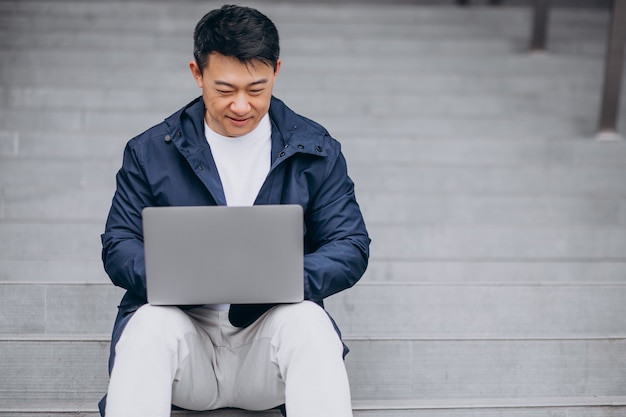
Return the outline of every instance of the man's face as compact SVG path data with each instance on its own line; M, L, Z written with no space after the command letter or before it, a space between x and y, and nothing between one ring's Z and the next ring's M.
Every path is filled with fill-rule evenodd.
M225 56L217 53L211 53L208 58L208 63L202 72L193 60L190 64L190 69L198 85L201 89L206 109L205 119L209 127L218 134L229 137L236 137L244 135L254 130L269 109L273 86L281 64L279 59L275 72L273 67L260 61L256 61L246 65L234 58Z

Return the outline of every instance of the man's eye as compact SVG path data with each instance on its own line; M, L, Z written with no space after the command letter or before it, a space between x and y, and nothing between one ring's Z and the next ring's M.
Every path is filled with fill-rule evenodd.
M231 92L233 91L226 90L215 90L220 94L225 95L233 93Z
M264 89L256 89L254 90L249 90L250 94L254 95L258 95L263 93Z

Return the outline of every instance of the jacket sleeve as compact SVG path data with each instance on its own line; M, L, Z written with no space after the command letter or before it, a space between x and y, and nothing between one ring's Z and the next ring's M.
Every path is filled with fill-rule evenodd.
M360 279L368 264L370 240L354 192L354 185L347 172L347 167L343 155L339 152L324 181L314 197L314 202L305 215L307 244L311 245L313 250L304 256L304 269L305 273L304 284L305 298L314 301L321 301L325 298L352 286Z
M102 255L105 270L114 284L127 290L144 299L146 294L144 252L142 222L142 209L152 203L150 188L131 142L125 148L122 167L118 172L116 178L117 187L114 196L104 232L101 237L103 246Z

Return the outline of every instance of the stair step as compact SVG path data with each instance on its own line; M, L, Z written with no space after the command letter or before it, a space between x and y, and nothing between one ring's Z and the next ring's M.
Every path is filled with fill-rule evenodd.
M108 188L84 187L77 186L73 188L57 188L53 187L5 187L0 195L0 201L2 208L0 215L0 220L5 220L25 222L51 222L55 221L76 222L98 222L103 224L107 217L114 191L112 187Z
M516 117L548 117L552 120L566 120L570 121L574 118L586 118L592 113L595 117L600 106L599 90L588 93L598 97L594 99L581 99L574 94L550 97L546 95L531 97L527 96L507 97L477 93L473 95L464 95L457 93L441 92L434 96L404 94L388 95L364 95L360 97L343 93L340 97L329 94L309 94L303 97L302 92L296 94L292 88L279 96L300 113L305 114L315 114L317 118L333 116L340 113L347 117L356 117L381 119L388 118L409 118L413 117L426 118L469 118L473 117L494 119L516 115ZM618 115L626 115L626 111L622 109Z
M622 354L626 348L626 336L616 336L595 339L571 338L466 339L460 338L381 338L369 337L345 337L351 351L346 360L354 400L407 400L418 398L441 400L460 398L498 398L624 396L626 384L626 360ZM8 376L0 381L0 391L5 399L24 399L29 397L62 401L83 401L87 398L97 399L107 388L106 368L108 353L108 343L104 337L88 339L83 336L51 338L0 337L0 352L5 359L0 365L1 374Z
M525 7L475 8L460 8L447 4L436 7L395 4L393 8L383 7L379 4L362 4L358 9L351 4L335 4L329 8L327 4L301 3L296 5L269 3L263 4L263 10L285 31L293 30L300 25L299 32L302 32L302 23L309 23L308 30L324 33L323 29L338 22L351 22L353 27L343 30L353 35L360 27L364 34L372 34L364 29L373 25L381 25L399 30L404 28L418 34L461 34L506 33L506 28L527 32L531 13L530 7L523 3ZM11 29L33 27L42 30L94 30L111 32L134 33L150 30L156 30L169 35L181 33L180 27L187 27L212 7L191 2L185 2L185 7L174 8L164 5L157 7L148 7L144 4L130 4L122 2L114 2L115 6L106 10L97 3L66 2L52 7L40 2L28 2L24 5L13 2L4 2L1 9L4 16L11 19ZM588 9L584 14L565 8L553 8L552 17L555 34L597 31L608 23L608 13L603 9ZM48 25L28 25L34 22ZM571 23L579 23L578 27L573 28ZM438 26L446 29L437 32Z
M399 260L497 260L571 260L586 260L592 262L598 260L622 260L626 249L626 229L602 229L573 228L568 230L548 229L530 229L524 230L499 227L456 228L441 226L424 227L408 225L369 225L369 231L373 239L371 250L375 257Z
M516 196L576 196L599 197L603 196L622 197L626 196L626 186L622 179L626 174L626 167L614 166L581 168L553 166L525 166L521 165L469 167L462 166L420 165L413 165L409 163L379 163L375 164L358 162L351 165L349 173L357 185L357 192L367 192L382 191L397 193L455 193L485 195Z
M361 282L435 283L440 285L448 283L471 284L491 283L493 285L503 285L521 283L540 285L587 283L591 281L598 283L626 283L626 259L618 260L550 260L473 260L447 259L398 260L379 258L372 258ZM31 283L36 282L42 284L74 283L111 284L103 269L101 260L95 256L89 260L64 260L0 259L0 281L7 283Z
M597 122L597 112L591 109L586 114L578 116L575 123L569 118L549 114L518 114L496 115L472 111L473 116L463 114L454 116L454 123L449 123L452 115L443 113L439 114L418 114L410 118L400 115L345 115L336 110L330 112L317 105L305 109L303 105L293 107L295 111L302 113L308 109L308 113L326 127L333 136L341 138L406 137L410 134L412 138L458 137L460 132L469 137L524 139L531 137L555 137L560 138L583 137L593 138ZM127 140L168 117L177 105L183 106L187 101L172 105L170 110L157 111L139 110L109 109L105 110L87 109L55 109L44 112L31 109L19 110L11 109L0 112L0 124L8 131L41 131L47 128L56 131L73 133L94 131L112 133ZM184 76L184 82L188 82L188 76ZM189 100L196 98L195 94L190 96Z
M626 332L626 284L610 284L606 286L586 285L561 286L524 284L499 286L490 284L419 284L415 285L374 283L363 282L350 290L332 297L326 301L327 308L335 318L342 330L350 334L405 334L409 335L432 334L450 335L493 334L510 335L534 333L547 335L564 333L581 334L606 334Z
M122 152L127 141L131 139L131 135L126 137L112 132L103 131L99 132L93 131L86 136L84 132L72 132L65 130L49 131L17 131L6 130L0 132L0 157L8 159L12 158L35 159L62 159L115 160L120 166L122 161Z
M592 201L588 198L576 196L518 196L439 194L410 194L363 190L357 197L367 224L386 224L424 226L432 225L469 227L494 226L562 229L567 227L580 228L626 228L626 198L617 196L603 196ZM0 195L1 210L0 220L23 223L49 223L53 222L70 223L101 223L106 219L114 189L90 187L60 188L38 186L26 187L6 187Z
M425 25L420 28L413 26L389 27L376 23L368 25L347 21L321 26L311 25L302 30L302 24L298 28L287 22L276 22L280 31L286 33L281 40L281 52L289 56L297 55L340 54L364 54L374 50L380 56L394 56L399 53L412 54L447 54L468 56L502 54L523 51L528 41L525 36L530 24L519 25L503 36L494 38L493 29L487 28L479 32L474 25L461 25L450 28L440 25ZM72 31L57 28L53 31L25 31L20 27L19 17L18 21L10 20L0 30L0 49L31 50L58 50L79 51L98 50L108 54L123 51L141 51L158 49L164 51L185 51L189 46L191 38L186 32L166 33L160 31L127 33L110 30ZM568 51L582 55L602 55L607 23L585 29L587 37L582 38L580 32L572 36L571 29L557 28L551 39L551 49L559 52ZM337 32L343 32L342 23L350 27L351 36L338 37ZM47 24L46 17L30 18L31 23ZM180 27L192 27L196 22L190 19L179 23ZM360 32L362 36L355 38L353 32Z
M46 260L20 259L0 259L0 282L56 282L79 283L90 283L109 284L110 281L103 268L101 260L95 254L91 259L85 260L56 260L52 259Z
M531 228L541 226L548 228L585 227L613 227L617 228L626 226L624 214L626 207L624 199L599 198L592 202L588 199L573 197L540 197L454 196L450 195L436 196L395 193L381 193L369 192L359 194L359 202L367 224L437 225L458 226L508 226L527 227ZM392 218L389 213L394 213Z
M413 115L483 116L501 116L512 113L533 114L538 115L549 109L556 115L567 117L576 116L592 108L597 108L598 100L578 100L583 93L571 92L568 98L564 93L559 97L546 95L540 96L502 94L502 92L477 92L471 95L442 91L435 96L424 96L407 93L390 95L385 93L363 92L359 95L322 91L310 92L303 99L301 90L298 95L285 90L287 101L297 107L307 106L311 109L322 109L330 106L330 110L341 110L345 115L354 116L361 114L365 117L375 116L379 117L396 115L405 116L407 112ZM200 92L188 84L189 87L172 92L165 89L147 93L139 90L110 91L101 88L88 90L54 87L22 87L0 88L1 97L0 108L8 110L15 109L37 109L44 110L67 109L115 109L132 110L173 111L175 103L185 104ZM558 109L554 104L562 104Z
M519 106L513 110L523 110L522 104L532 102L545 105L552 112L566 116L571 109L586 110L589 106L597 107L603 80L570 71L557 78L544 77L538 70L536 74L512 76L486 76L462 77L457 74L425 74L417 79L410 75L381 75L379 83L371 84L370 78L360 73L348 78L343 74L311 80L310 76L288 71L277 79L275 95L285 98L290 104L294 101L300 106L311 100L315 103L325 100L324 105L346 112L360 105L376 105L367 100L379 100L388 107L393 99L394 105L389 110L403 111L404 107L397 100L413 99L411 103L420 104L427 101L436 107L455 106L454 99L461 100L457 107L459 112L466 99L476 97L477 103L499 100L496 104ZM80 86L75 83L66 85L51 83L44 85L33 83L0 87L2 94L0 108L65 108L164 109L173 111L176 103L184 104L200 93L182 64L173 80L167 76L159 84L159 90L146 90L147 84L155 78L143 78L133 85L125 86L122 79L118 85L90 85ZM489 110L481 106L477 108L464 107L468 113ZM368 83L368 88L363 88L363 83ZM157 73L153 77L164 77Z
M332 24L338 22L351 22L352 26L365 27L375 24L391 27L400 26L414 26L415 30L431 28L440 24L451 30L459 26L480 34L482 30L491 29L506 34L504 29L515 25L525 29L531 15L531 9L522 1L524 7L474 8L459 8L447 3L436 7L420 5L416 6L396 3L391 7L385 7L381 4L362 4L355 8L350 2L334 4L332 8L323 3L302 2L295 4L269 2L262 8L272 19L282 24L289 24L293 26L307 22L314 28L318 24ZM162 23L169 18L173 22L198 20L198 13L206 13L213 6L186 1L183 7L173 7L163 4L158 7L151 7L142 2L136 4L119 1L113 1L104 6L96 2L65 1L51 6L44 1L14 2L4 2L0 6L4 16L16 18L12 28L21 28L24 21L31 19L40 19L47 22L56 29L72 30L78 28L67 24L81 25L82 30L93 28L89 23L96 23L95 28L116 31L122 30L139 32L158 29L170 34L182 32L177 25L149 25L146 20ZM605 8L585 8L582 14L579 9L554 7L552 17L556 27L576 33L574 29L587 30L600 27L608 22L608 14ZM571 28L572 21L580 23L581 28ZM125 22L137 22L138 26L124 25ZM51 30L47 27L34 27L40 30ZM569 5L572 0L563 0ZM113 3L115 7L106 7Z
M373 401L353 401L354 416L380 417L387 416L411 416L420 417L453 415L466 417L485 416L518 417L521 410L525 410L535 417L553 417L561 414L574 417L604 417L608 415L619 417L626 416L626 398L620 396L608 397L537 398L471 399L450 400L442 401L415 400L401 401L396 400L388 401L383 400ZM4 405L0 401L0 417L13 417L17 415L24 417L39 417L43 413L50 417L75 416L77 412L84 417L100 417L93 402L78 402L74 404L58 404L51 402L29 400L25 402L10 402ZM209 412L172 411L172 416L181 417L225 417L280 416L279 411L265 411L251 412L240 410L218 410Z
M42 50L19 50L0 48L1 53L12 65L3 67L3 85L28 85L28 76L45 72L51 75L58 75L72 67L71 75L76 74L80 78L83 71L104 71L120 77L124 74L128 76L144 74L146 62L150 63L156 73L185 73L192 85L186 65L191 59L189 52L182 50L117 51L111 54L104 54L100 51ZM455 56L444 52L426 59L418 55L409 55L397 56L392 61L401 66L393 70L399 74L407 76L412 73L415 78L424 73L449 75L463 73L469 76L482 75L505 76L527 76L533 74L537 76L557 77L562 74L585 74L589 76L602 75L602 60L597 57L590 57L570 55L554 55L536 56L521 50L517 53L503 54L489 54L473 60L463 56ZM361 75L375 76L380 70L377 66L380 56L376 54L347 54L330 50L323 55L324 59L313 59L307 54L296 54L285 57L285 74L292 72L303 74L319 73L323 72L332 75L349 71L358 68ZM329 67L326 59L333 59L333 66ZM603 47L599 43L598 50ZM13 84L6 82L13 80Z
M315 113L320 116L331 116L338 112L348 117L378 118L393 117L469 117L496 118L514 114L539 117L549 112L551 119L585 117L599 108L599 99L581 99L583 94L588 96L589 92L557 96L543 95L520 95L477 92L473 94L460 94L456 92L440 92L435 96L405 93L401 94L362 93L360 97L354 94L319 92L303 95L301 90L296 94L291 90L280 96L303 114ZM0 88L0 97L4 97L0 109L11 112L22 111L30 113L34 111L68 111L83 112L107 110L114 112L152 112L156 114L166 114L192 100L199 93L187 82L188 88L180 89L175 94L165 90L153 93L145 93L138 90L134 91L113 92L101 89L93 91L61 88Z
M532 261L623 261L626 248L626 228L590 228L580 227L567 229L502 227L456 227L435 225L389 224L369 224L368 229L373 241L371 246L372 258L377 260L416 261ZM99 258L101 250L100 235L103 230L103 224L58 222L52 223L22 223L0 222L0 252L4 260L63 261L92 261Z
M447 259L437 260L433 259L413 260L378 259L374 258L370 262L363 281L376 282L395 282L436 283L440 284L455 283L477 284L481 282L492 283L493 285L523 283L542 285L542 283L562 284L593 281L599 283L605 282L622 283L626 282L626 259L620 260L597 260L591 261L582 259L569 261L561 260L533 260L529 259L521 260L478 260L472 261L456 259Z
M469 410L505 409L514 408L539 409L546 407L584 407L603 406L618 407L626 405L626 397L622 396L600 397L556 397L502 398L465 398L442 400L413 399L407 400L380 400L370 401L366 400L355 402L353 409L358 410L441 410L462 409L467 410L473 415Z
M413 74L391 73L377 75L377 83L371 83L371 74L357 73L349 75L337 72L328 77L312 78L309 72L304 73L289 70L289 65L285 63L285 72L281 71L274 89L278 97L295 96L296 91L306 96L322 91L333 94L339 90L358 95L369 94L402 94L431 93L431 98L439 94L456 92L460 95L471 93L495 93L517 95L536 95L545 96L549 93L566 97L574 93L588 93L586 100L597 100L602 86L602 78L574 69L569 69L559 74L545 74L540 69L526 74L464 74L448 71L443 71L421 74L416 78ZM28 69L30 77L21 76L15 71L16 81L23 80L22 82L2 83L2 85L33 89L37 88L69 90L82 89L87 91L104 89L118 95L117 90L133 91L138 89L147 90L146 94L151 94L150 88L157 82L160 90L171 92L172 97L179 97L185 93L199 95L199 91L193 82L187 68L182 63L179 69L166 72L143 73L143 77L125 77L120 71L112 70L101 75L102 79L97 86L89 82L89 77L81 73L69 73L66 69L63 74L39 72L36 68ZM9 77L12 72L8 68L0 72L0 77ZM532 55L526 59L536 59ZM597 66L599 74L601 66Z
M403 193L380 193L370 191L359 193L359 202L367 224L437 225L460 226L547 227L551 228L582 227L591 228L626 227L626 201L622 198L599 198L594 201L580 197L519 197L443 195L439 196L419 195L407 195ZM0 198L4 209L0 219L21 222L102 222L107 216L113 192L107 189L58 189L57 188L6 188ZM72 206L68 206L67 201L73 201Z
M530 137L559 138L586 137L590 139L596 134L597 120L597 113L594 111L576 121L554 118L547 114L542 117L522 115L509 115L499 118L475 116L471 117L457 117L453 118L442 116L437 118L421 116L410 118L392 117L382 118L342 117L338 114L332 115L313 115L335 138L372 138L405 137L410 136L416 139L425 139L458 137L460 131L465 136L471 138L480 137L494 139L500 138L506 140L524 140ZM295 111L302 111L296 107Z
M356 161L351 164L349 173L357 185L357 192L420 193L438 194L447 193L511 196L576 196L626 198L626 187L623 179L626 174L626 165L557 166L541 165L466 165L417 164L390 161L374 163ZM35 159L5 158L0 165L0 187L60 187L71 187L105 188L113 192L115 185L115 176L121 164L121 160L83 159Z
M342 149L351 163L367 162L380 164L401 163L417 166L423 165L491 167L496 166L517 166L521 165L535 167L569 167L576 170L594 167L626 166L626 142L605 142L593 141L586 137L576 137L542 140L526 138L525 140L487 139L479 137L473 137L440 139L401 137L385 139L383 147L379 139L366 137L341 139Z
M577 170L592 168L626 167L626 142L602 142L579 136L549 139L535 139L511 140L506 137L493 139L481 135L461 138L459 132L448 138L414 138L406 134L402 136L385 139L384 147L378 138L352 136L339 138L344 153L350 164L371 163L386 165L397 164L410 164L417 167L422 166L492 167L497 166L524 165L528 167L556 167ZM126 137L112 132L91 132L87 138L82 132L56 131L6 131L0 131L0 158L7 161L14 159L25 160L78 161L82 159L108 161L120 165L123 148L131 136Z
M351 334L403 334L407 335L436 334L443 336L485 334L515 335L520 334L607 334L626 333L626 283L601 283L591 280L587 283L558 284L540 283L512 283L503 285L486 283L371 283L364 280L353 288L326 300L326 306L344 332ZM0 317L7 317L0 324L0 334L21 333L53 334L58 333L107 333L111 330L123 290L110 284L88 284L0 283Z
M453 73L441 73L423 74L417 78L409 74L386 73L378 75L376 84L371 82L371 76L361 73L349 74L335 74L331 77L320 77L311 80L310 75L293 72L280 75L274 89L279 97L298 91L306 95L317 92L335 93L340 90L355 97L374 94L387 95L429 93L432 98L440 94L450 94L455 92L459 95L483 93L525 96L566 96L577 93L589 92L588 100L593 98L592 94L599 94L603 80L570 70L552 78L540 72L525 75L515 74L484 76ZM166 89L175 88L164 79ZM63 88L72 88L70 85ZM367 88L362 87L367 83Z

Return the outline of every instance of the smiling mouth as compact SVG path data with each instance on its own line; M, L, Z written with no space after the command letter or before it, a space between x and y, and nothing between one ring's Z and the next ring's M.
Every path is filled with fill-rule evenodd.
M233 124L238 125L243 125L247 123L251 118L238 118L228 117L228 118Z

